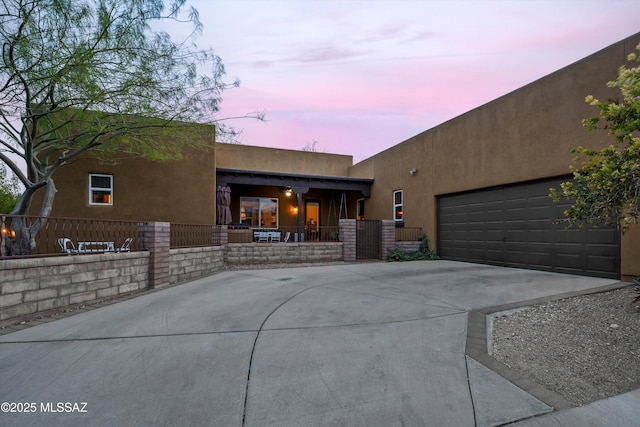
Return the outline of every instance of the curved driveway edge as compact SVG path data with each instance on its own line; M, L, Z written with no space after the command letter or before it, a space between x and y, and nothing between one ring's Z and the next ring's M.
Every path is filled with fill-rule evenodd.
M352 425L373 426L412 425L465 426L500 425L552 411L551 407L466 355L473 346L473 335L467 335L468 314L486 308L573 292L589 291L614 282L609 280L445 261L357 264L268 270L230 271L8 334L0 337L0 402L34 403L37 411L0 413L0 425L172 425L243 426ZM86 403L85 412L51 411L59 403Z

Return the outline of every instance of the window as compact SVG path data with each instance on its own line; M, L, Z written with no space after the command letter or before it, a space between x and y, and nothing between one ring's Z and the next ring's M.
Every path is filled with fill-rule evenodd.
M257 227L278 228L278 198L249 198L241 197L240 202L240 213L241 223L249 225L251 227Z
M393 203L394 215L393 219L396 221L403 221L403 190L397 190L393 192Z
M89 174L89 203L92 205L113 205L113 175L95 174Z

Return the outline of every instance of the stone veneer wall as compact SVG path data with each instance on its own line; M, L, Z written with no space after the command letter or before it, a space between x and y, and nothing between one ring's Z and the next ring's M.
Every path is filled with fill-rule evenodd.
M36 313L43 313L63 307L89 302L103 298L121 295L148 288L149 284L149 252L137 252L87 255L32 258L11 260L7 259L0 261L0 327L4 320L14 318L26 318Z
M191 280L212 274L224 268L224 256L225 248L221 246L214 246L210 247L201 247L174 249L170 249L170 284L174 284Z
M395 247L407 252L414 252L419 250L421 242L419 241L397 241L399 242L395 242Z
M286 243L229 243L226 250L225 261L228 265L286 263L330 262L343 260L343 244L339 242L322 242L304 243L288 242Z
M340 242L228 243L227 228L223 225L219 246L170 249L170 223L141 223L140 246L147 250L132 252L0 260L0 327L77 305L151 288L160 288L212 274L223 269L226 263L231 265L328 262L355 262L355 220L340 220Z

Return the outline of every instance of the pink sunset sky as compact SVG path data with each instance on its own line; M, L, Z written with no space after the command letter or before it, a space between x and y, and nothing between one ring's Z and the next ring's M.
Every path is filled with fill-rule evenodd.
M229 80L239 78L242 87L224 92L220 118L240 116L257 111L266 111L266 124L249 119L231 120L224 122L243 131L242 144L299 150L315 140L319 151L351 155L358 162L439 124L527 84L640 31L640 0L549 0L545 1L483 0L452 1L438 0L217 0L192 0L188 3L198 9L204 29L196 41L199 48L211 48L223 59Z

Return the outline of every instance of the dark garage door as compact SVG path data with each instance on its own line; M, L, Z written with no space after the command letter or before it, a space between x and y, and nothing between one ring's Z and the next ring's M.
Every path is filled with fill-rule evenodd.
M438 197L438 253L444 259L455 260L611 278L620 278L620 233L611 228L577 227L567 228L566 223L557 223L564 218L563 212L568 204L555 204L548 195L550 187L558 187L563 178L487 189Z

